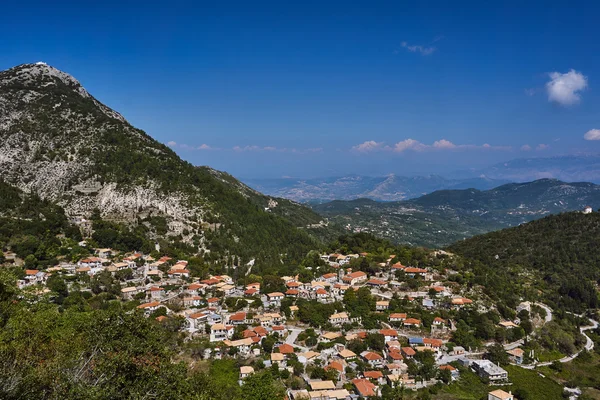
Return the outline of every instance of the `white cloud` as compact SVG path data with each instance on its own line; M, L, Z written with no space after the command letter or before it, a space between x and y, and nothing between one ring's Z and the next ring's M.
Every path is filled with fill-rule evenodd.
M600 129L592 129L590 130L584 134L584 139L586 140L593 141L600 140Z
M206 144L203 144L199 146L196 148L199 150L210 150L214 149L210 146Z
M172 147L176 147L177 145L178 144L174 141L169 141L167 144L167 146Z
M443 149L452 149L457 147L455 144L445 139L441 139L441 140L436 141L432 144L434 148ZM489 144L487 144L482 147L489 147Z
M546 83L546 87L549 101L557 103L564 106L574 105L580 102L581 98L580 92L587 88L588 84L586 76L572 69L566 73L553 72L549 73L550 81Z
M536 150L541 151L549 149L550 146L547 144L539 144L536 148Z
M383 146L383 142L377 142L372 140L370 141L366 141L358 145L352 147L352 150L360 152L369 152L377 150L380 150Z
M521 151L531 151L532 147L530 145L526 144L520 147Z
M403 141L396 143L393 148L393 151L398 152L403 152L407 150L419 151L423 151L427 149L429 146L425 145L420 142L416 140L410 138Z
M436 50L436 47L431 46L411 45L404 41L401 44L402 47L407 49L409 52L413 52L413 53L417 52L425 56L433 54Z

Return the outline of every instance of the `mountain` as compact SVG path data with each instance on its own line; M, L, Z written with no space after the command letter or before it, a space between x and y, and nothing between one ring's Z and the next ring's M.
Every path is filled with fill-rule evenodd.
M552 178L570 182L579 181L584 181L600 183L600 155L586 154L581 155L572 155L549 157L537 157L517 159L493 165L484 169L461 171L451 174L449 174L457 179L463 179L474 176L484 176L491 179L496 179L505 180L513 182L523 182L545 178Z
M448 179L435 175L407 177L391 174L386 176L375 177L355 175L327 178L303 179L286 178L276 179L248 179L244 180L248 185L260 191L271 195L290 199L298 202L313 203L319 203L334 200L351 200L361 198L367 198L382 201L395 201L413 198L441 189L457 189L474 187L481 190L493 188L509 181L484 178Z
M596 206L600 204L600 186L590 183L567 183L551 179L543 179L527 183L514 183L503 185L493 189L484 191L473 189L437 191L419 198L405 201L385 203L364 199L349 201L337 201L313 206L314 210L353 231L364 231L371 232L396 242L433 247L443 246L462 239L494 230L517 225L552 214L566 211L581 210L587 205Z
M211 251L218 256L237 255L247 259L267 251L277 255L294 251L300 252L316 245L314 237L330 235L332 229L314 212L291 201L265 196L241 183L228 174L205 167L196 167L180 159L172 150L131 125L122 115L99 102L74 77L43 63L22 65L0 72L0 169L5 182L27 193L32 193L62 208L69 219L83 222L97 210L103 219L133 226L144 226L150 238L159 239L167 238L193 246L198 250Z
M556 310L558 306L580 312L590 308L596 308L599 303L596 286L600 279L600 251L598 244L600 237L600 213L583 214L577 211L550 216L515 227L486 234L460 241L450 246L447 250L467 258L481 262L481 267L486 269L491 274L498 272L512 274L511 280L527 280L535 286L529 289L539 290L543 296L553 302L550 306ZM487 282L493 285L496 280L492 279Z

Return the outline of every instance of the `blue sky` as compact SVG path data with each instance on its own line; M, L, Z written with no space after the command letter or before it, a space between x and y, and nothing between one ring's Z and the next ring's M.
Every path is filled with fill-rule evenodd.
M169 143L185 160L225 170L239 177L328 176L358 173L373 175L396 173L408 175L447 172L515 158L600 151L600 139L599 131L600 43L596 29L600 6L591 2L505 2L495 5L473 2L311 2L293 5L288 2L147 2L111 2L35 2L4 4L0 18L0 69L5 69L21 63L44 61L75 76L98 99L123 114L129 121L163 143Z

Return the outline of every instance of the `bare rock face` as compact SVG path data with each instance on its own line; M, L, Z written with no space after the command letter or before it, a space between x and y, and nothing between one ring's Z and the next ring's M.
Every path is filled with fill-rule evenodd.
M21 65L0 73L0 167L3 179L27 192L32 192L57 202L64 208L69 216L89 216L93 209L99 209L103 216L122 221L134 221L141 216L164 216L175 229L174 235L201 222L203 211L198 205L204 203L201 195L191 190L186 193L176 190L165 190L163 181L144 170L132 171L129 159L158 164L157 168L165 168L182 163L172 151L129 124L123 116L93 98L74 77L43 63Z

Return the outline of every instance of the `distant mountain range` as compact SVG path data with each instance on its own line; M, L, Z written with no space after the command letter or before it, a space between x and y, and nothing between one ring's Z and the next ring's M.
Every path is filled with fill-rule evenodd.
M359 199L351 201L336 201L312 206L314 210L351 231L368 231L396 242L432 247L440 247L476 235L516 225L543 217L547 215L567 211L582 210L587 204L595 208L600 206L600 186L592 183L567 183L552 179L542 179L527 183L516 183L506 184L494 189L482 191L474 189L454 190L441 190L415 199L396 202L378 202L368 199Z
M286 198L299 202L310 203L321 203L334 200L350 200L365 198L380 201L397 201L415 198L438 190L449 189L469 189L487 190L511 182L527 182L544 178L561 180L567 182L587 182L600 183L600 155L571 155L565 156L517 159L497 164L484 168L449 172L447 176L434 175L420 176L403 176L392 174L381 176L368 176L354 175L306 179L292 178L266 179L244 179L245 183L256 190L269 195Z
M339 177L307 179L284 178L278 179L248 179L243 181L249 186L261 192L274 196L286 198L299 202L312 203L321 203L334 200L352 200L360 198L367 198L380 201L395 201L415 198L434 191L444 189L460 189L473 188L484 190L496 187L509 181L498 179L490 179L483 177L472 177L456 179L449 179L436 175L407 177L392 174L385 176L375 177L355 175Z
M529 158L517 159L497 164L481 169L475 169L456 172L449 175L456 179L463 179L475 176L484 176L492 180L503 180L513 182L525 182L544 178L557 179L570 182L580 182L584 181L589 182L600 183L600 155L588 154L582 155L570 155L550 157Z

